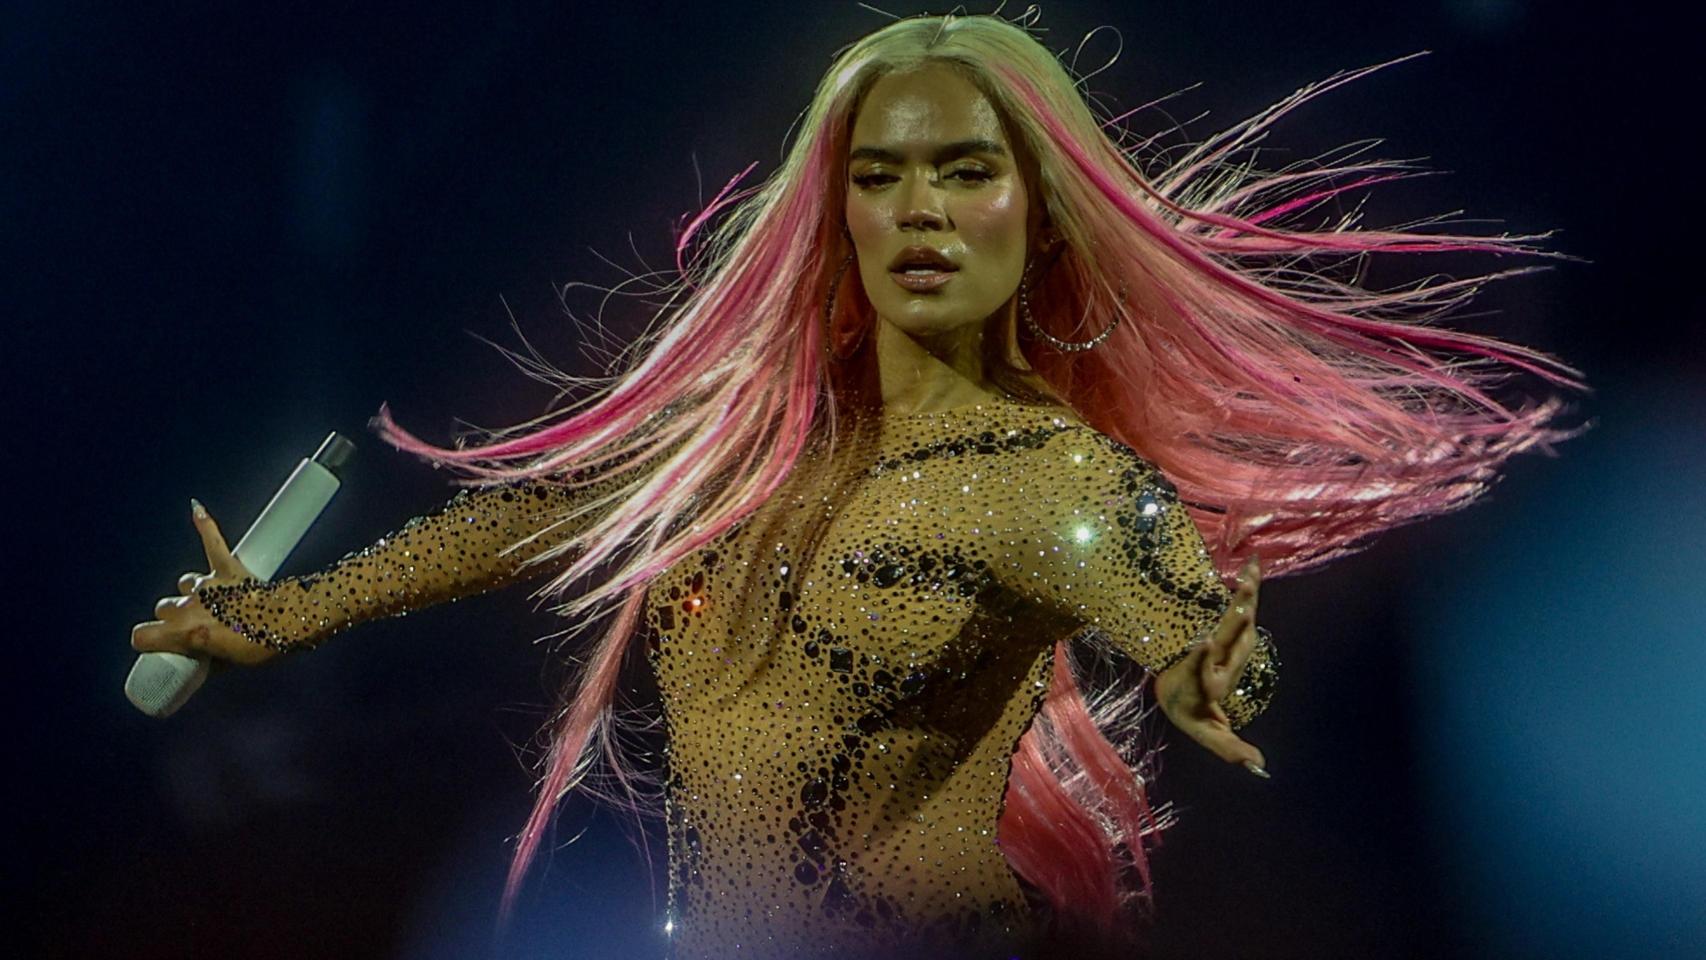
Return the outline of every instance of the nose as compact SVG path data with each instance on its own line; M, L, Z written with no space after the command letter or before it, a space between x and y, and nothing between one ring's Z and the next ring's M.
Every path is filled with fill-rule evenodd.
M897 223L901 229L928 230L943 230L946 226L947 218L941 206L941 192L937 183L925 176L918 176L911 179L902 196L902 204Z

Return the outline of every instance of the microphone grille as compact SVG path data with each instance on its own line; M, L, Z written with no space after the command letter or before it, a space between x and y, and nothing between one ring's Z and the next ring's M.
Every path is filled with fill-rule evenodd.
M170 653L147 653L138 657L125 683L125 694L139 710L151 716L162 719L171 715L198 689L207 672L206 661Z

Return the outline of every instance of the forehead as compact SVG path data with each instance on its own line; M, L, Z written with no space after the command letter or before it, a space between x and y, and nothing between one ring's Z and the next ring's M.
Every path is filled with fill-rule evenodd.
M977 139L988 140L1006 146L1007 140L997 111L979 89L959 71L942 64L933 64L904 72L886 75L876 80L862 102L853 127L853 147L880 146L904 152L913 147Z

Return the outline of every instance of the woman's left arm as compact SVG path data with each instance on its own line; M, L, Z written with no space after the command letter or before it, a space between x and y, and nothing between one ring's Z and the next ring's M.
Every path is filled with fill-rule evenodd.
M1197 528L1165 475L1129 448L1085 426L1059 433L1035 451L1021 480L1015 524L1010 584L1035 602L1054 607L1105 634L1114 645L1157 677L1157 699L1174 724L1229 761L1259 760L1260 754L1233 733L1267 708L1277 679L1278 661L1266 632L1254 626L1256 574L1251 575L1247 596L1234 597L1217 573Z

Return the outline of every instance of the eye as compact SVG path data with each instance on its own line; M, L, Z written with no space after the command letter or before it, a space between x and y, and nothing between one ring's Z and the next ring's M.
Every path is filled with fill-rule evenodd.
M958 178L965 182L985 182L993 179L993 173L979 168L960 168L945 175L944 179ZM868 173L851 177L852 183L867 189L898 180L894 175L882 173Z

